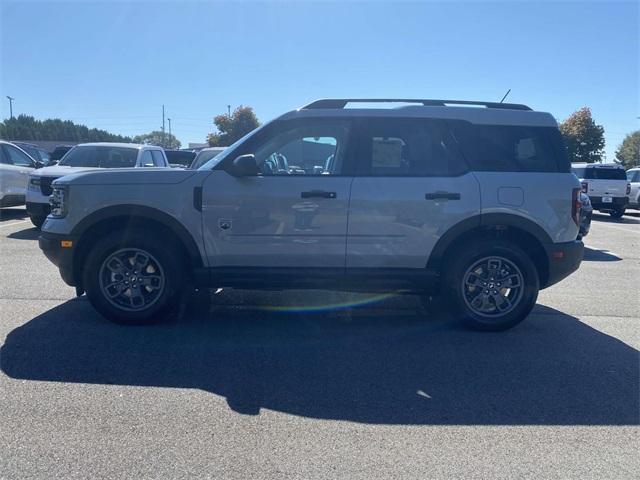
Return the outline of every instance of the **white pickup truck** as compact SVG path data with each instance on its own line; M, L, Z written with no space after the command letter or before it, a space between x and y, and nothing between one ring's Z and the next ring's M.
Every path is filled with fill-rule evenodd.
M593 209L608 213L614 218L621 218L624 214L629 201L630 185L623 167L619 164L581 163L572 163L572 172L577 176L581 183L583 192L589 196Z

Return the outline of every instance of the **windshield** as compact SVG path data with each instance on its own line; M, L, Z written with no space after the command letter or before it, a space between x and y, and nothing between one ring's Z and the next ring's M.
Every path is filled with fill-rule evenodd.
M270 123L266 123L248 133L234 143L230 146L200 167L199 166L198 170L210 170L212 169L221 162L228 157L232 155L235 150L243 143L262 129Z
M138 153L138 149L134 148L103 146L77 146L68 152L58 165L65 166L78 167L113 168L120 168L135 167Z
M193 162L191 169L197 169L204 165L207 162L221 153L224 150L204 150L199 152Z

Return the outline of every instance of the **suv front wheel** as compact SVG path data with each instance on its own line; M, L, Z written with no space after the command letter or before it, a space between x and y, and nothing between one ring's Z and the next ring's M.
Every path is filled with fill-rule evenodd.
M513 244L502 241L485 241L479 242L472 246L457 250L450 257L444 277L447 296L457 315L466 325L477 330L492 331L504 330L513 327L525 319L535 305L539 289L539 281L536 268L529 256Z
M87 256L87 261L83 277L83 283L89 299L94 307L106 318L117 323L130 324L152 323L163 319L177 303L178 296L182 289L183 277L181 266L175 255L171 254L165 243L147 232L130 231L125 234L117 233L107 237L97 243Z

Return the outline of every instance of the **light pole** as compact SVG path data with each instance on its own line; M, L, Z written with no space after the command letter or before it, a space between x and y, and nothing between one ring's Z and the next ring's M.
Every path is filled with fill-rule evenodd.
M7 95L6 97L9 101L10 111L10 116L11 120L13 118L12 107L12 103L15 98L12 97Z
M228 111L228 116L230 119L231 115L231 109L230 111L231 106L229 105L227 105Z

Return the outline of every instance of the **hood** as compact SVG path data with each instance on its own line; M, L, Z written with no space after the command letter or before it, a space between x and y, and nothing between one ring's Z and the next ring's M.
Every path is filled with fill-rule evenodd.
M35 170L31 172L31 176L35 176L54 177L58 178L60 177L79 172L101 170L94 167L75 167L55 165L53 166L43 167Z
M193 176L198 174L207 176L211 171L202 172L190 170L175 169L165 167L163 168L140 168L134 169L130 168L114 169L83 169L84 171L67 175L62 179L57 180L55 184L82 185L134 185L157 184L176 184L184 181Z

